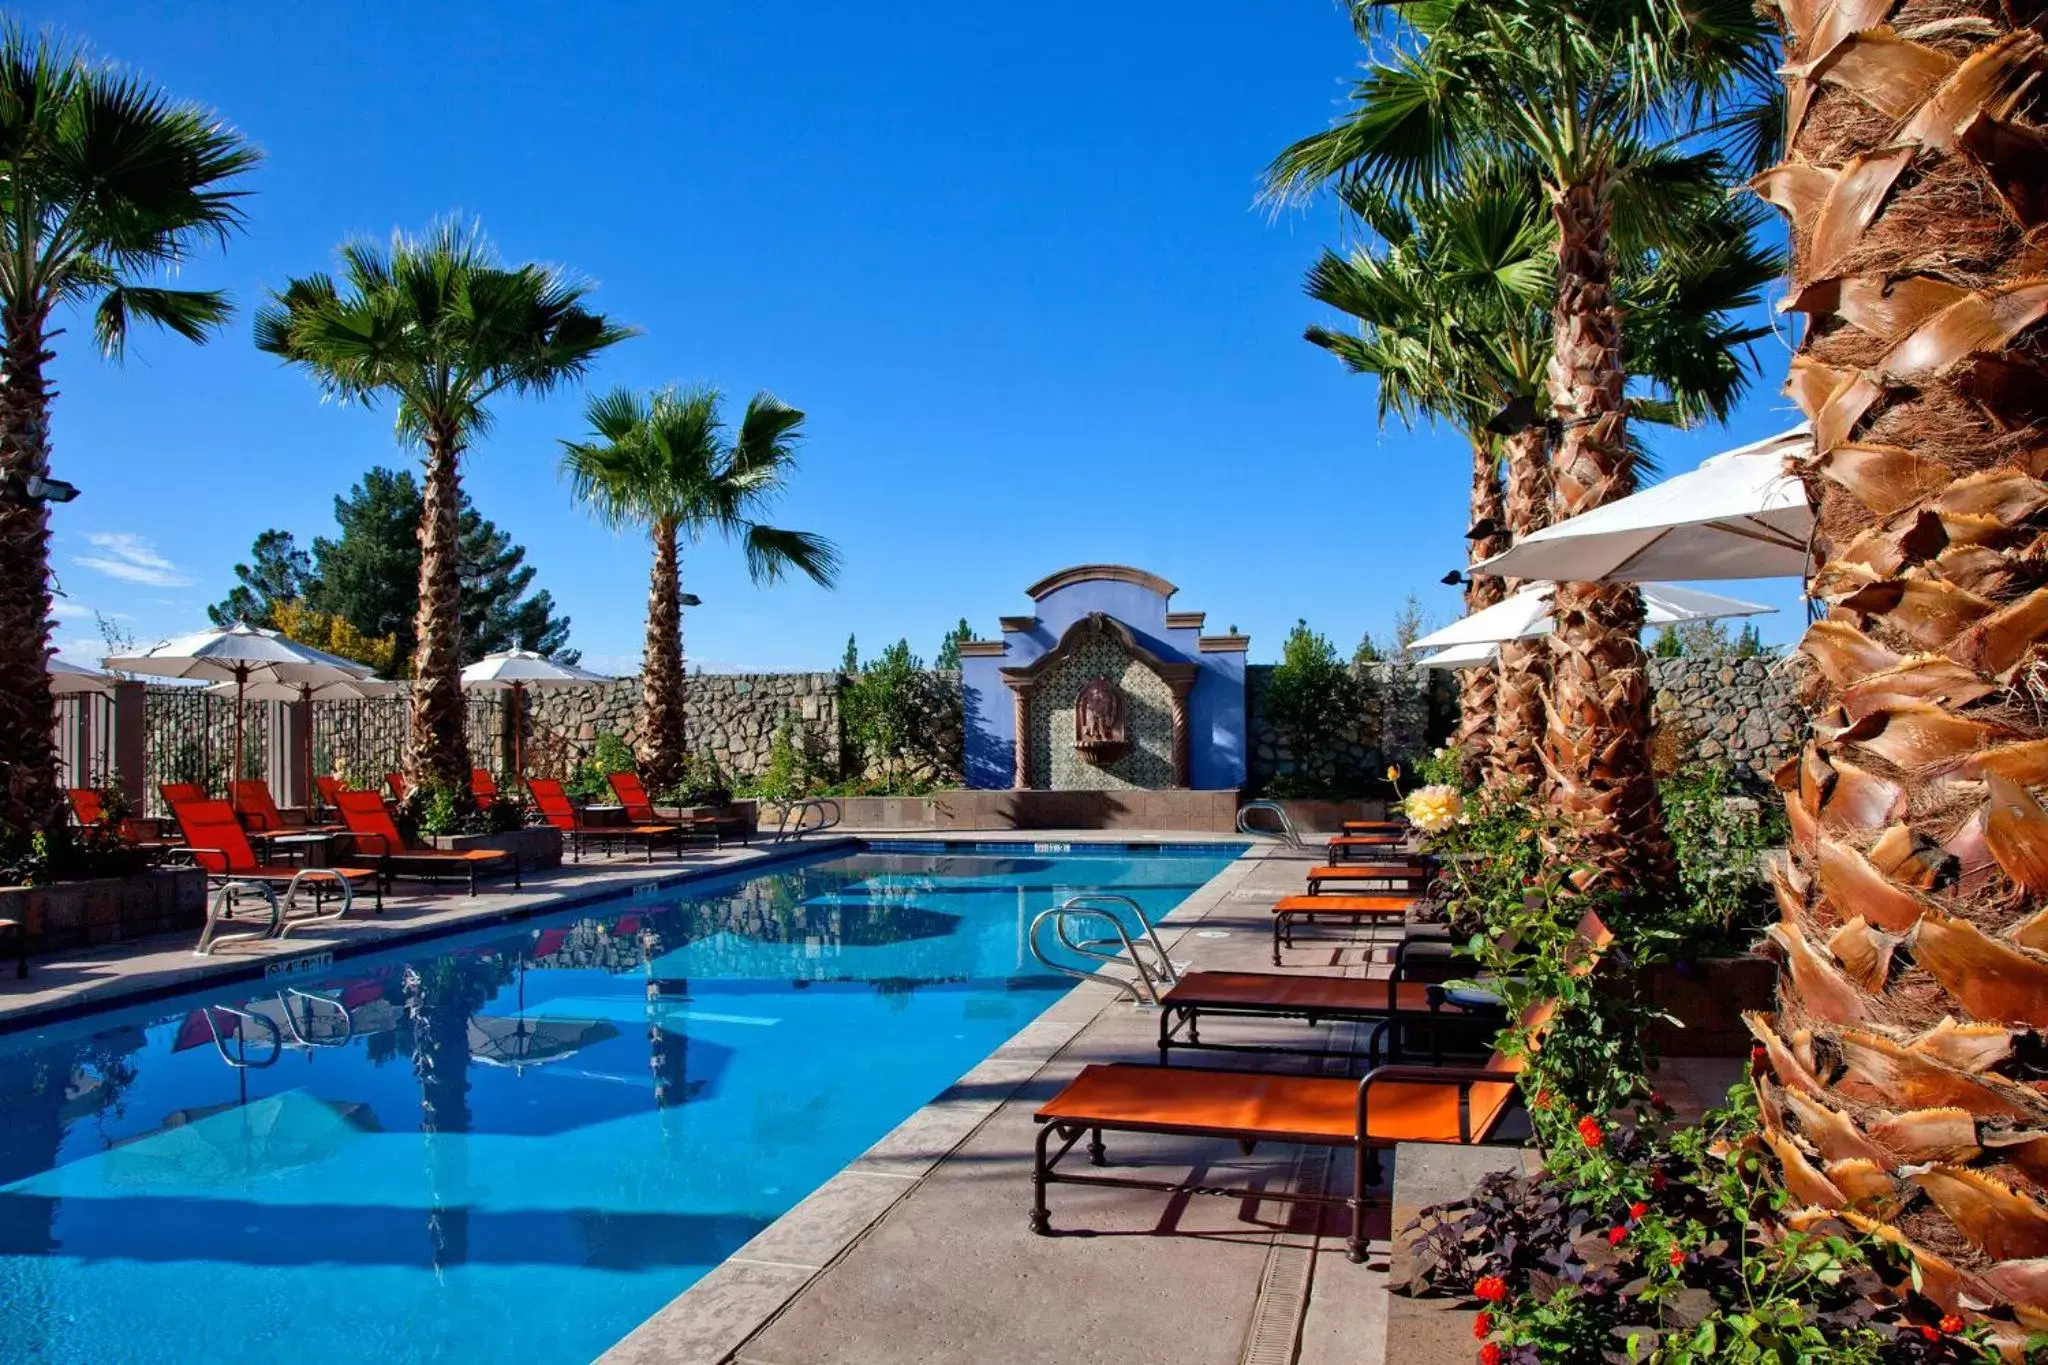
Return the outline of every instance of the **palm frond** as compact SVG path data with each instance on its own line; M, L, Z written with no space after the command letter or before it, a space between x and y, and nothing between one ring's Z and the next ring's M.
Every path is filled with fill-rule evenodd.
M750 576L757 582L770 583L777 581L791 571L799 572L828 588L835 585L840 566L840 555L833 542L815 534L771 527L757 523L748 526L743 542L745 557Z
M131 323L138 320L154 324L194 342L202 342L225 323L233 311L226 294L220 291L192 291L117 284L104 292L94 316L94 335L104 355L117 359L123 357Z

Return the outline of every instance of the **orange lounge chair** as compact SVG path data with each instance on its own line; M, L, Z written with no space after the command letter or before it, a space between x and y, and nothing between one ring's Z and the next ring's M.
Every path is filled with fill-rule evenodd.
M386 774L385 780L394 800L403 803L407 798L411 789L409 783L402 773L394 771Z
M1345 835L1397 834L1404 836L1410 832L1410 825L1404 820L1357 820L1340 822L1340 832Z
M478 767L471 770L471 787L473 796L480 808L487 808L497 799L499 792L495 779L488 769Z
M583 822L559 781L551 779L528 779L527 785L544 820L562 832L571 844L572 860L579 861L584 847L594 840L608 852L614 843L637 843L644 848L647 861L652 862L654 846L659 843L673 844L679 858L684 830L677 825L666 823L615 825L588 825Z
M1330 862L1342 862L1352 859L1385 861L1407 856L1407 836L1398 834L1362 834L1333 836L1326 842L1326 856Z
M316 915L323 897L323 884L345 882L352 888L363 882L371 887L377 912L382 913L382 884L377 872L363 867L307 868L259 863L232 806L224 800L182 801L174 811L187 845L170 851L187 855L208 874L209 882L216 885L231 881L252 881L283 888L303 879L313 890Z
M1172 1049L1207 1050L1237 1053L1294 1055L1310 1058L1363 1058L1368 1067L1378 1065L1385 1040L1388 1060L1399 1062L1403 1031L1421 1024L1429 1030L1433 1061L1441 1061L1443 1026L1484 1027L1488 1038L1504 1023L1498 1010L1453 1002L1442 984L1403 980L1397 962L1394 974L1384 979L1256 972L1198 971L1183 974L1160 999L1159 1064L1168 1066ZM1201 1038L1200 1021L1209 1017L1300 1020L1312 1027L1325 1022L1371 1023L1366 1051L1276 1043L1221 1043Z
M336 802L358 853L376 860L378 870L386 881L396 878L422 881L465 880L471 897L476 894L478 876L511 872L517 889L521 884L518 857L505 851L488 849L457 850L423 849L406 844L379 795L375 792L342 790Z
M1414 895L1389 892L1368 895L1298 895L1283 898L1272 907L1272 963L1280 967L1282 947L1294 947L1293 932L1296 920L1324 916L1376 927L1385 923L1403 924L1418 898Z
M724 829L735 827L741 835L743 844L749 840L744 821L710 814L698 814L679 824L659 815L640 778L630 771L609 774L608 780L616 797L630 821L639 824L670 824L712 838L721 848Z
M1523 1060L1497 1051L1477 1068L1382 1065L1358 1079L1159 1066L1133 1063L1090 1064L1033 1115L1041 1126L1035 1146L1031 1231L1052 1236L1047 1187L1054 1182L1229 1196L1256 1204L1267 1200L1349 1207L1351 1220L1346 1252L1353 1263L1366 1260L1365 1211L1380 1174L1379 1151L1407 1141L1472 1146L1490 1141L1510 1108ZM1272 1189L1219 1188L1197 1181L1166 1181L1061 1173L1056 1165L1086 1133L1091 1165L1107 1166L1104 1131L1231 1139L1241 1144L1272 1141L1351 1149L1355 1166L1350 1196Z
M1398 863L1337 863L1315 866L1307 873L1308 895L1318 895L1324 883L1340 883L1350 887L1370 883L1383 890L1405 889L1418 895L1434 875L1434 869L1427 861Z
M265 779L236 779L230 785L234 795L234 804L245 827L261 834L288 832L305 833L338 833L345 827L338 824L315 824L291 820L278 808Z

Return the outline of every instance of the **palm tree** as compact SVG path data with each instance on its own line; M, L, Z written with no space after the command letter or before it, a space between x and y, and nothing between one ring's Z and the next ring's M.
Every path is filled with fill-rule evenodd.
M2038 248L2048 212L2048 133L2034 89L2048 73L2036 6L1980 7L1955 24L1909 23L1882 3L1840 26L1829 8L1784 7L1791 157L1756 183L1792 220L1792 307L1808 316L1787 388L1812 421L1815 454L1804 470L1820 528L1810 593L1828 608L1804 637L1816 725L1804 752L1779 775L1792 821L1793 868L1778 880L1782 920L1771 932L1785 958L1777 1018L1751 1021L1768 1055L1759 1087L1766 1136L1796 1203L1832 1210L1863 1231L1884 1220L1918 1263L1921 1290L1951 1312L1963 1300L2017 1308L2019 1338L2048 1319L2048 1144L2037 1048L2048 1014L2047 722L2048 596L2036 549L2048 510L2042 463L2044 291Z
M828 587L835 581L839 558L833 543L812 533L777 528L755 519L782 494L793 471L804 414L763 391L750 400L736 434L729 436L719 414L721 394L711 386L665 390L644 398L622 388L590 400L585 412L594 440L564 443L563 469L577 496L613 527L645 527L654 543L642 675L640 774L657 793L681 780L687 755L680 548L713 532L742 543L750 575L757 583L774 582L793 569Z
M233 180L260 160L257 151L205 109L176 102L140 77L91 61L82 50L9 24L0 33L0 334L0 584L0 716L0 828L23 836L62 824L46 667L51 611L47 506L29 490L50 474L49 418L52 395L45 378L57 309L91 307L95 338L104 355L119 358L134 322L149 322L193 341L204 341L230 314L228 298L219 291L170 289L148 281L183 265L202 242L220 242L243 221Z
M327 396L369 404L385 396L395 401L398 435L423 447L421 550L411 706L405 765L413 782L467 795L469 767L460 683L459 459L490 419L488 403L503 392L543 393L585 373L599 352L634 333L583 307L589 286L556 268L537 265L503 266L479 228L446 221L417 238L394 233L388 252L360 240L341 248L342 282L322 273L292 280L256 317L257 346L307 369Z
M1369 187L1355 183L1339 189L1346 205L1380 245L1344 256L1328 251L1309 275L1308 293L1358 320L1356 334L1310 327L1307 339L1336 353L1352 370L1377 376L1380 416L1442 418L1464 434L1473 452L1470 553L1474 562L1548 522L1550 476L1546 427L1535 423L1502 437L1490 430L1507 400L1534 406L1550 356L1551 267L1555 232L1534 177L1524 169L1492 166L1475 178L1433 188L1403 209ZM1749 384L1748 345L1764 332L1736 321L1782 271L1782 257L1758 244L1758 206L1715 197L1687 206L1675 233L1667 220L1656 244L1624 238L1615 250L1617 291L1636 389L1630 411L1645 420L1670 424L1723 419ZM1467 669L1461 674L1461 745L1493 785L1533 787L1540 781L1547 653L1540 642L1509 642L1496 669ZM1466 609L1481 610L1522 585L1490 576L1468 578ZM1503 494L1497 469L1505 463L1508 486Z
M1352 90L1352 108L1337 124L1286 149L1267 171L1268 195L1284 198L1326 183L1356 180L1402 195L1455 175L1476 157L1531 159L1557 224L1548 407L1558 429L1552 457L1555 514L1574 516L1632 492L1636 470L1625 427L1627 370L1613 289L1615 214L1622 205L1682 204L1718 191L1721 165L1713 140L1755 153L1770 123L1755 107L1730 108L1770 78L1771 47L1747 0L1596 0L1565 6L1546 0L1451 0L1418 8L1354 2L1361 37L1380 41L1380 55ZM1579 827L1582 855L1620 886L1656 884L1670 867L1648 763L1649 689L1640 645L1641 605L1634 588L1569 583L1557 589L1545 761L1552 798ZM1670 125L1686 129L1686 147L1659 139Z

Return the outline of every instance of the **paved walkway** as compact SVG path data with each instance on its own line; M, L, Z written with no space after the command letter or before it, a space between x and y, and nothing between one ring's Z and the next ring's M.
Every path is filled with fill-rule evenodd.
M1067 1186L1051 1188L1053 1238L1027 1231L1035 1107L1089 1061L1154 1059L1157 1017L1116 1001L1108 987L1081 985L950 1090L642 1327L605 1358L614 1365L730 1361L753 1365L873 1362L1286 1362L1373 1365L1381 1353L1387 1228L1380 1214L1370 1265L1345 1260L1341 1210L1325 1218L1282 1204ZM1265 849L1246 856L1178 909L1162 928L1171 956L1207 968L1268 969L1268 906L1301 887L1308 860ZM1318 1149L1263 1146L1247 1157L1229 1143L1108 1135L1111 1162L1175 1180L1192 1170L1221 1184L1282 1187L1317 1178L1333 1194L1348 1188L1349 1164ZM1310 925L1287 966L1363 973L1358 951L1310 941ZM1216 1024L1250 1041L1262 1025ZM1266 1028L1302 1037L1300 1024Z

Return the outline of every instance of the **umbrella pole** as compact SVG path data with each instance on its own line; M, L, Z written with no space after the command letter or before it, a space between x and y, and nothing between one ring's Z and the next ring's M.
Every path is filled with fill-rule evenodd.
M523 760L523 684L515 680L512 690L512 719L515 766L514 778L516 786L523 783L525 779Z
M242 767L243 731L244 719L243 694L248 670L245 665L236 665L236 688L233 749L230 759L228 782L228 790L231 806L238 811L238 793L237 782Z

